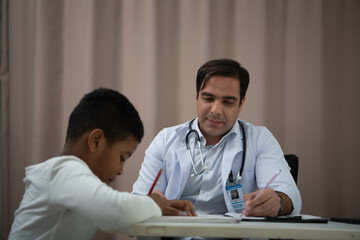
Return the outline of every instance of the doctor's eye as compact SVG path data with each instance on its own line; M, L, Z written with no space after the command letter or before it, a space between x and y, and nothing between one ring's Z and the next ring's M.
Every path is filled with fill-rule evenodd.
M120 162L125 162L126 160L122 157L124 156L120 156Z
M203 100L207 102L212 102L213 100L213 98L209 97L202 97Z
M235 101L227 100L223 101L223 104L226 105L234 105L235 103Z

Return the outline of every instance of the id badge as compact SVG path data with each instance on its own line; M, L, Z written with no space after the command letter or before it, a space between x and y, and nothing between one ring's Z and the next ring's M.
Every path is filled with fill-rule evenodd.
M242 185L239 181L238 183L227 183L226 187L226 191L228 195L231 200L232 205L236 212L241 213L245 208L245 202L243 198L243 190Z

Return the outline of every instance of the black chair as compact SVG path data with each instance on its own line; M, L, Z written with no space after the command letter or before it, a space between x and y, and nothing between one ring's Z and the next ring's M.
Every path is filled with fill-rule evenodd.
M284 154L285 160L286 160L288 164L291 169L290 171L294 179L295 183L297 183L298 170L299 160L297 156L293 154L286 154L285 156Z

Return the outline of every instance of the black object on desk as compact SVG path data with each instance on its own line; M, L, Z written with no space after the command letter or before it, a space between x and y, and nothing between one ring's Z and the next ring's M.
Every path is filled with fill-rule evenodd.
M285 222L302 223L326 223L330 220L327 218L304 218L301 216L280 216L278 217L265 217L266 221L273 222Z
M279 217L274 217L256 218L242 218L242 221L256 221L275 222L294 223L326 223L330 220L327 218L317 218L319 217L311 218L304 218L301 216L277 216Z
M354 224L360 224L360 218L330 218L330 221L337 222L347 223Z

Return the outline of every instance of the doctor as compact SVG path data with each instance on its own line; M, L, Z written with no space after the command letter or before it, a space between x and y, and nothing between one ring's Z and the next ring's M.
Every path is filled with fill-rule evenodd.
M237 62L229 59L219 59L206 62L198 71L196 81L196 98L197 118L183 124L163 129L155 138L147 150L138 178L133 187L133 193L145 195L151 186L159 170L164 170L155 188L159 194L168 199L182 199L192 201L198 214L223 214L227 212L243 212L246 207L246 216L273 216L299 213L301 209L301 197L296 185L290 173L288 165L284 158L280 145L268 129L237 119L245 102L245 96L249 82L249 72ZM280 168L281 172L268 188L255 198L256 194L260 191Z

